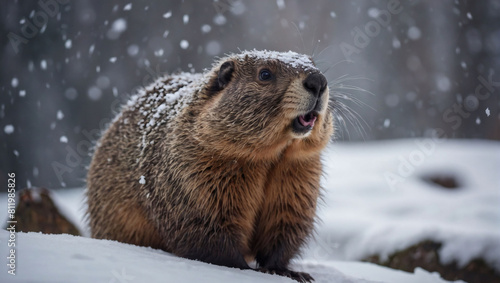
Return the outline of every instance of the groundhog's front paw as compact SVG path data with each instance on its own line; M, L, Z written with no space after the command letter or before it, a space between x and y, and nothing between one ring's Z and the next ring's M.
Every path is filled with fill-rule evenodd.
M315 280L313 277L307 273L303 272L297 272L286 269L282 270L280 270L269 268L262 267L257 269L259 271L270 274L275 274L288 277L302 283L309 283Z

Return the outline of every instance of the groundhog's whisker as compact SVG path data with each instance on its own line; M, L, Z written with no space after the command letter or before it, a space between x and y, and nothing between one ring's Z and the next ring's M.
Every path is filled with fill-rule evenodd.
M367 93L371 95L375 95L373 93L361 87L350 84L346 84L346 82L355 81L372 81L369 79L364 77L347 75L344 75L332 80L329 84L331 95L330 107L333 108L334 115L339 123L345 125L345 129L340 128L341 132L345 130L349 138L350 136L349 129L346 123L347 122L364 138L366 134L365 126L370 127L368 124L359 114L345 103L348 102L359 107L366 107L375 111L373 107L367 104L357 96L358 93Z
M354 103L356 105L360 107L366 107L371 109L375 111L375 109L371 106L367 104L359 98L355 97L350 93L342 91L337 90L333 90L334 94L334 99L341 99L345 101L350 101Z
M338 100L334 100L332 104L333 104L334 114L338 121L339 121L345 126L341 131L345 130L350 138L350 134L349 129L345 121L347 120L357 131L361 135L364 140L366 133L365 126L369 127L368 123L355 111L348 106L344 103Z

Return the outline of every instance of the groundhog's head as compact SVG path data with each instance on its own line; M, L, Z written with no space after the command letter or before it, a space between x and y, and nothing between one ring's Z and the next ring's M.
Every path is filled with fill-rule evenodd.
M259 159L276 157L285 154L292 156L306 156L312 153L316 153L326 146L333 131L332 116L328 110L329 92L327 81L308 56L292 52L249 51L226 57L217 63L209 73L210 79L209 85L202 93L206 94L206 100L196 120L196 135L198 140L209 148L216 150L223 154Z

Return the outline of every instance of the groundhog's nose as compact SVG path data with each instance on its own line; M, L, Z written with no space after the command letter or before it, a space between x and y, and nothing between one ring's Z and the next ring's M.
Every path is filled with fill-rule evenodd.
M307 90L316 97L320 97L324 92L327 86L327 81L323 74L319 73L312 73L304 80L303 84L306 89Z

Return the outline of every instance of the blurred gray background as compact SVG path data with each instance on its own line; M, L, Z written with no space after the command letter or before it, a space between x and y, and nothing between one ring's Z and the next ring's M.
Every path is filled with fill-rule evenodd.
M449 0L395 1L237 1L233 0L209 1L69 1L65 0L9 1L0 4L0 184L6 184L7 172L16 172L18 187L41 186L52 188L83 186L89 160L88 151L128 96L163 74L182 70L200 72L210 67L215 57L245 49L290 50L311 55L326 75L338 98L351 108L357 120L347 113L336 113L341 124L336 140L346 142L424 137L439 129L444 130L447 138L489 139L500 140L499 96L500 92L500 0L471 1Z

